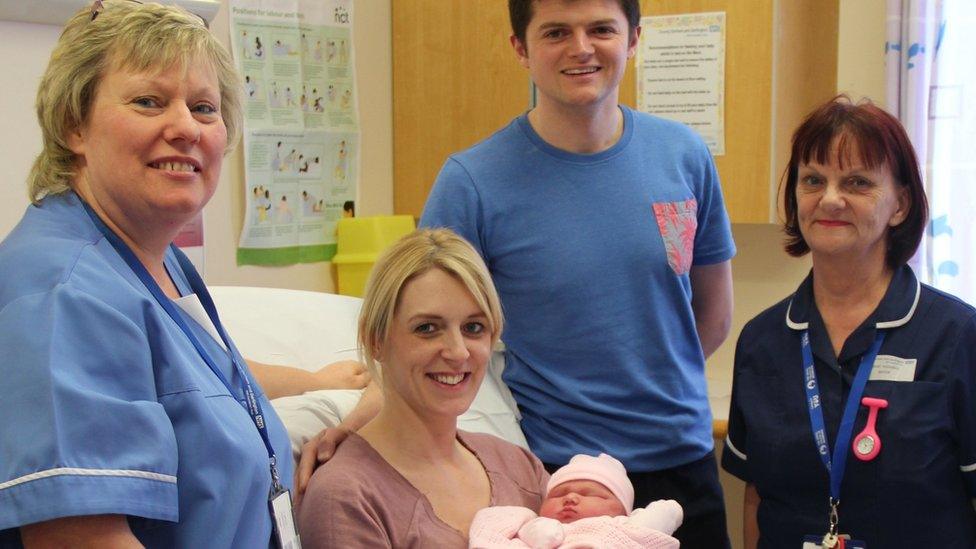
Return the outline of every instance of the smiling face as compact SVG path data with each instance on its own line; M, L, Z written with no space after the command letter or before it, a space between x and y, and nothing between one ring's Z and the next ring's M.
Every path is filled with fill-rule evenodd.
M86 125L68 136L69 146L76 155L78 168L72 186L107 222L131 237L141 232L177 230L201 210L214 193L219 178L223 155L227 145L227 131L220 113L220 91L216 74L209 62L196 60L185 68L175 66L159 72L135 73L110 67L99 84Z
M563 523L570 523L583 518L602 516L619 516L627 514L626 510L618 498L606 487L602 484L591 480L571 480L557 485L549 492L540 509L540 516L557 520Z
M619 87L628 60L636 51L640 28L631 32L625 15L616 0L539 0L533 3L533 15L527 27L524 43L513 35L510 40L522 65L527 68L538 90L538 106L543 109L565 107L616 107Z
M382 364L385 406L404 406L422 418L438 418L452 422L467 410L480 387L491 351L492 339L489 320L467 288L455 277L438 268L433 268L408 281L402 288L386 341L378 351L377 357Z
M887 248L887 232L904 220L910 205L906 190L895 182L890 170L884 165L871 169L865 168L858 152L852 151L849 162L841 163L837 153L838 136L832 145L829 164L820 164L814 160L798 164L796 192L798 226L815 259L833 257L884 262Z

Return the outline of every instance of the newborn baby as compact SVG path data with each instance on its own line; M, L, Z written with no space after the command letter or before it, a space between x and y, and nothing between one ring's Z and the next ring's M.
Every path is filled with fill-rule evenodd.
M605 453L595 457L581 454L573 457L570 462L552 475L547 486L547 497L543 502L538 517L532 510L522 507L502 506L483 509L475 515L470 531L469 547L480 549L503 548L561 549L578 548L660 548L676 549L680 544L671 535L682 522L683 513L679 504L672 500L654 501L646 507L633 510L634 491L622 463Z

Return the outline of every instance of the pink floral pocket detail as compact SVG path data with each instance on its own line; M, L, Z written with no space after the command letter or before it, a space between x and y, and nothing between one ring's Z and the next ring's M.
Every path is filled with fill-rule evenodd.
M694 243L697 227L697 202L694 198L683 201L654 203L653 210L664 244L670 266L676 274L681 275L688 273L692 264L694 248Z

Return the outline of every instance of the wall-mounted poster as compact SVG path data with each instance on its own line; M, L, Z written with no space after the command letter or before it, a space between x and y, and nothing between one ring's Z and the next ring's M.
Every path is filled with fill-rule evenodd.
M233 52L244 81L245 121L244 139L246 212L237 255L238 264L278 265L329 260L336 253L335 228L337 220L354 209L358 185L360 135L352 42L353 0L231 0L231 27Z
M724 11L675 15L643 17L641 21L642 31L636 60L638 110L681 122L696 130L706 143L713 155L725 155L724 120L725 51L726 31Z

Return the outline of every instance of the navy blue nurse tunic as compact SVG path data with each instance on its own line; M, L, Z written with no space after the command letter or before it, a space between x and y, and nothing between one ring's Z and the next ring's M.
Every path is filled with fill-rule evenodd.
M811 273L793 296L764 311L745 326L737 342L729 427L721 464L729 473L755 486L761 498L758 514L761 548L801 547L803 536L827 532L829 477L815 446L805 399L800 340L803 330L809 330L828 438L833 448L844 404L860 359L872 344L878 328L888 332L863 395L888 400L888 407L879 411L877 431L883 447L878 457L866 462L849 455L841 489L840 530L866 542L869 548L919 547L976 548L976 514L972 501L976 494L976 309L954 297L919 283L909 267L898 268L880 305L848 338L837 357L813 299ZM868 409L860 405L853 432L856 436L866 425Z

